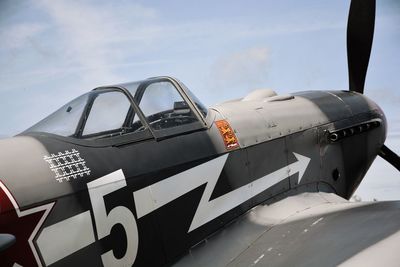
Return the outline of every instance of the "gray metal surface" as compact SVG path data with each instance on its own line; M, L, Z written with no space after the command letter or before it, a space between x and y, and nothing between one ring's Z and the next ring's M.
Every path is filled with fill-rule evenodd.
M269 102L267 98L263 100L241 101L229 103L224 103L213 108L227 119L237 136L241 147L248 147L256 144L285 136L289 134L323 124L328 123L329 119L313 102L301 97L295 97L294 99L290 99L283 101L273 102ZM326 97L330 97L338 107L345 105L341 101L326 94ZM344 107L341 115L344 118L352 114L346 113L346 109Z
M400 238L400 202L351 203L332 194L320 193L307 193L287 198L269 206L258 206L238 220L195 248L174 266L320 266L398 266L400 258L396 248Z
M357 116L369 114L371 110L378 110L377 105L367 98L359 94L339 91L326 92L322 91L305 92L301 92L288 96L276 96L261 98L263 91L254 91L254 99L251 93L249 99L244 98L243 101L239 101L226 102L211 108L221 114L222 118L226 118L235 132L239 140L240 146L243 148L291 134L333 122L347 120L353 116L355 121Z

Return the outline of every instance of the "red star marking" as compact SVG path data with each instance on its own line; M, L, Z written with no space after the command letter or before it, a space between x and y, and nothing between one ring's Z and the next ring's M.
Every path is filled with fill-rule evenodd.
M16 243L8 249L0 253L0 265L5 267L19 265L24 267L35 266L42 266L42 265L35 247L33 241L49 213L54 203L44 205L26 210L20 211L19 207L13 196L8 190L4 184L0 181L0 233L4 233L13 234L16 238Z

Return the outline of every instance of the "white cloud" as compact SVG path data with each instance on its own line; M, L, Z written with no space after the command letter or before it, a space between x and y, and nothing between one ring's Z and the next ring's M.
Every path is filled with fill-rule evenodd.
M136 36L135 29L139 25L144 21L155 18L156 14L154 10L135 4L125 1L123 6L115 5L114 2L108 2L97 5L94 3L89 4L81 2L62 1L52 1L44 0L40 2L39 6L45 9L54 21L56 26L55 29L61 39L62 50L64 62L62 68L66 69L85 70L84 75L81 75L82 81L86 86L95 86L99 84L119 82L124 79L114 71L112 66L119 62L123 57L122 51L114 44L119 42L128 36ZM125 23L128 16L138 23L134 25L128 25ZM135 46L130 48L134 50Z
M47 28L47 26L43 24L39 23L19 23L6 28L2 28L0 31L0 38L2 41L2 49L16 49L26 45L29 40L44 32Z
M199 55L205 51L212 51L216 47L225 46L232 42L263 36L293 32L313 31L328 27L338 27L334 24L288 21L281 23L274 22L266 27L260 27L257 20L252 23L244 24L240 20L208 19L168 22L163 21L163 11L151 8L129 1L90 1L40 0L33 2L35 9L44 11L44 20L47 24L46 38L41 38L38 46L50 54L52 58L46 58L45 64L36 64L35 69L29 68L23 70L12 68L2 69L3 75L26 76L33 72L44 75L35 77L36 83L45 81L52 73L54 79L64 77L56 75L70 75L77 86L89 88L102 84L109 84L128 80L132 77L125 77L116 69L122 67L126 70L128 66L140 65L144 59L148 62L166 61L165 55L174 54L173 58ZM26 23L9 39L16 43L23 44L25 39L44 30L43 25ZM261 62L257 62L251 66L246 63L243 69L252 69ZM253 72L247 71L249 78L260 80ZM227 70L222 74L229 76Z
M257 89L249 87L258 87L263 86L267 78L269 58L268 49L264 47L256 47L247 49L227 55L217 60L212 68L211 81L214 87L221 89L221 88L225 88L228 90L233 90L233 88L246 86L248 90Z
M375 101L379 103L386 103L398 105L399 102L400 104L400 94L393 90L391 90L387 88L371 88L373 89L369 89L365 90L365 94Z

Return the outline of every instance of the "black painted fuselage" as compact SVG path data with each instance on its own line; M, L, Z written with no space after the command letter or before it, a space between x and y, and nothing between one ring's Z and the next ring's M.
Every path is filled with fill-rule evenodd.
M150 121L139 101L146 94L138 89L134 95L124 86L101 88L95 92L115 90L127 94L132 106L129 111L138 113L144 127L134 132L125 131L105 136L85 138L79 135L67 137L45 132L26 132L16 137L0 141L0 197L0 232L14 234L18 241L9 249L0 253L1 262L10 267L16 262L24 266L44 265L69 266L90 262L90 266L164 266L172 263L194 246L255 206L264 203L270 203L285 196L306 192L332 192L348 199L358 186L385 140L386 134L386 121L383 113L377 105L360 94L342 91L324 92L303 92L285 96L277 96L268 92L240 100L225 103L209 109L205 115L185 87L177 80L164 77L152 80L147 85L159 82L168 82L174 85L187 104L175 104L175 113L183 114L183 109L189 109L200 126L179 125L179 121L188 121L187 117L174 118L174 129L163 132L155 127L167 127L171 122L172 114ZM21 227L25 227L27 233L21 234ZM89 114L85 113L87 123Z

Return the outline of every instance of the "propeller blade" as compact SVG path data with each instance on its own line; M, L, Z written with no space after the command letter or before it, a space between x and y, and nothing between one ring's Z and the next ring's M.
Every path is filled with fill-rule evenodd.
M387 147L388 146L383 145L379 153L380 156L387 161L396 168L396 169L400 171L400 157L394 152Z
M363 93L365 80L366 75L371 51L374 32L376 0L352 0L351 3L348 19L347 32L347 53L348 61L349 83L349 90Z

